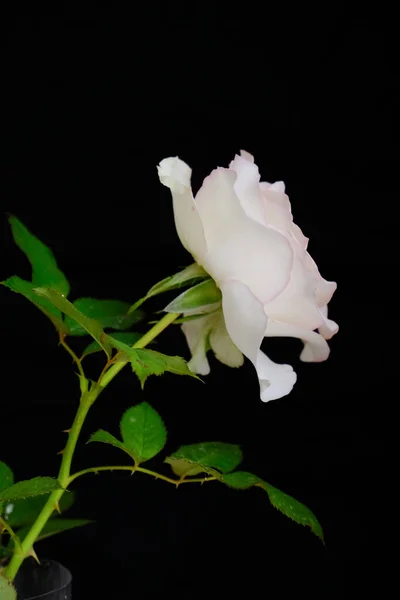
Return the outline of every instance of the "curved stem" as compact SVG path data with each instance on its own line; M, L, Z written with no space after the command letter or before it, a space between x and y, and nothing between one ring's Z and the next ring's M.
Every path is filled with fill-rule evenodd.
M65 335L62 333L60 333L59 338L61 346L68 352L77 366L81 377L85 378L85 374L80 360L73 350L70 347L65 341Z
M12 582L23 561L30 553L37 538L50 517L57 508L60 499L71 481L70 471L73 456L80 433L89 409L102 391L127 363L122 362L114 364L104 375L99 382L93 385L89 391L84 384L82 388L82 382L88 384L83 369L79 359L65 341L64 337L60 334L60 343L73 358L79 369L81 377L81 387L82 393L80 403L72 426L69 431L67 444L63 452L58 478L63 489L59 489L52 492L33 525L20 545L20 551L16 551L4 571L5 576ZM180 315L175 313L168 313L132 346L136 348L143 348L163 331ZM168 481L169 479L154 473L154 475ZM148 472L136 466L137 471ZM90 473L94 469L85 471ZM171 478L170 482L174 482Z
M148 344L179 317L180 313L168 313L159 321L141 338L131 347L135 348L143 348ZM103 376L99 382L100 388L105 388L124 367L129 361L119 361L112 366Z
M75 479L84 475L91 473L97 474L98 472L105 471L128 471L132 473L139 472L152 476L172 484L178 486L184 483L203 483L209 481L215 481L218 479L212 476L210 477L183 479L174 479L148 469L133 465L131 466L104 466L88 468L73 474L69 477L67 485L69 486Z
M21 552L13 554L9 564L5 570L6 577L12 581L24 559L30 552L34 543L45 525L53 513L58 507L58 503L64 492L67 486L74 451L86 416L91 406L100 392L98 387L94 386L91 391L83 394L72 426L70 430L67 443L64 450L58 477L59 482L63 489L58 489L52 492L43 508L24 539L21 543Z
M9 534L11 538L14 542L16 549L20 552L22 551L21 544L21 543L17 535L4 519L0 516L0 530L1 528ZM2 533L1 530L0 533Z

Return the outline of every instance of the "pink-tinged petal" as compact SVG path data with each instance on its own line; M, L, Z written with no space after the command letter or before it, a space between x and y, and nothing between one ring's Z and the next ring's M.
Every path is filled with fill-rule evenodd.
M270 191L270 189L263 190L261 185L263 200L262 198L264 216L264 220L267 226L277 229L285 234L285 235L290 236L290 232L293 223L290 202L288 198L285 194L274 191Z
M309 240L303 233L301 229L294 223L292 223L291 232L292 236L304 251L307 249Z
M323 325L322 325L318 328L318 332L322 335L325 340L329 340L330 339L338 332L339 328L338 324L332 320L326 318L324 321Z
M285 184L281 180L271 185L263 182L260 185L263 197L264 217L267 226L273 227L284 233L288 238L296 241L300 246L300 250L307 250L308 238L305 237L301 230L293 221L290 201L288 197L285 193Z
M177 232L182 244L194 257L199 264L202 264L202 258L205 254L207 250L202 224L193 197L191 187L191 170L189 166L177 157L170 157L161 161L158 167L158 173L161 183L171 190L173 201L174 215Z
M268 320L265 314L263 306L251 292L247 286L237 281L232 280L224 282L221 286L223 297L223 311L227 330L233 342L253 364L257 372L260 386L260 396L263 401L277 399L289 393L295 383L296 375L289 365L278 365L269 360L259 349L262 341Z
M248 217L261 224L265 225L263 210L263 199L259 184L260 180L260 176L258 168L254 163L241 156L236 155L234 159L230 164L229 169L233 170L238 175L234 184L234 190L240 201L241 206Z
M244 150L240 150L240 156L247 161L251 163L254 163L254 156L248 152Z
M308 252L306 252L304 257L304 261L307 268L314 278L316 283L316 300L319 307L326 306L332 298L333 294L337 288L337 283L325 280L320 274L317 265Z
M307 269L304 264L302 253L295 253L294 261L289 283L279 296L263 306L270 319L308 329L313 330L323 325L324 321L315 299L315 281Z
M266 228L246 215L234 190L236 176L233 171L225 169L217 169L206 179L196 197L196 204L202 223L208 251L202 265L218 284L228 279L235 279L248 286L256 297L264 303L281 293L288 283L293 263L293 252L290 244L284 235L273 229Z
M207 316L192 320L187 321L182 324L182 330L186 338L192 357L188 364L191 371L197 374L204 375L208 375L210 372L210 366L206 355L207 353L207 339L211 329L213 321L213 316L208 316Z
M285 185L283 181L278 181L271 184L269 185L268 190L270 192L274 192L282 194L285 194Z
M338 324L331 320L327 318L328 314L328 305L320 308L321 315L322 315L324 320L323 324L318 328L318 332L327 340L331 339L334 335L338 332L339 328Z
M307 362L320 362L324 361L328 358L330 351L329 347L325 339L317 333L303 328L284 323L282 323L269 319L265 334L266 337L291 337L301 339L304 343L304 348L300 355L300 360Z

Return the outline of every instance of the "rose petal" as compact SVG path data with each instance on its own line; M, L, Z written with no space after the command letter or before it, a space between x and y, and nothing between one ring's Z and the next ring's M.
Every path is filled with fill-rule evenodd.
M178 235L183 245L194 257L200 265L201 261L207 250L202 224L192 194L190 181L191 177L191 170L189 166L177 157L170 157L161 161L158 167L158 173L161 183L170 189L172 193L175 223Z
M260 397L263 402L278 399L287 395L290 393L297 379L297 376L290 365L274 363L267 355L260 351L258 355L257 364L257 368L260 379Z
M264 226L266 225L263 212L263 199L259 184L260 180L260 176L258 168L254 163L241 156L236 155L234 159L230 164L229 169L233 170L237 174L237 178L234 184L234 190L240 201L242 207L248 217Z
M229 279L235 279L248 286L255 295L265 303L281 293L288 283L293 262L293 252L290 244L286 237L275 230L266 228L246 215L234 190L236 177L233 171L225 169L217 169L206 179L196 197L196 203L203 226L208 252L202 265L218 284Z
M300 359L304 362L320 362L324 361L328 358L330 351L328 344L322 336L315 332L288 324L275 321L269 319L265 334L266 337L292 337L301 339L304 343L304 347L300 355Z
M226 327L222 311L221 310L210 333L209 340L210 345L217 359L224 364L230 367L236 368L242 366L244 362L244 357L242 353L233 342L228 333Z
M289 393L295 383L296 375L289 365L278 365L269 360L259 349L263 338L267 323L267 318L262 305L252 293L249 288L238 281L225 281L221 286L223 297L223 310L227 331L235 344L251 361L256 369L260 385L260 396L263 401L277 399Z
M327 340L331 339L334 335L338 332L339 328L338 324L331 320L327 318L328 314L328 305L320 308L321 314L324 320L323 324L318 328L318 332Z
M317 265L308 252L306 252L304 257L304 261L307 268L313 276L315 280L316 284L316 298L318 306L321 307L326 306L332 298L333 294L337 288L337 283L325 280L320 274Z
M207 340L212 324L213 316L207 316L192 320L187 321L182 324L182 330L186 338L192 357L188 364L189 367L192 372L202 375L208 375L210 372L210 366L206 355L207 351Z
M244 150L240 150L240 156L247 161L251 163L254 163L254 156L248 152Z
M317 305L315 295L315 281L305 266L303 258L304 253L294 252L294 261L289 283L279 296L263 306L270 319L312 330L316 329L324 324L324 319Z

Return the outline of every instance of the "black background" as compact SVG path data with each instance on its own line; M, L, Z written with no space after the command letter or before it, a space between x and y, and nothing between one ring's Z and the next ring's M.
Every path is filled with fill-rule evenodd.
M398 82L395 66L396 32L389 14L343 10L289 9L254 4L158 3L126 11L110 3L88 2L55 9L17 12L4 16L3 120L5 153L2 164L5 205L53 250L72 287L71 299L88 295L134 301L156 282L192 262L176 236L169 193L158 181L156 165L164 157L178 155L192 166L194 190L215 166L225 166L242 147L255 155L264 181L285 180L295 219L310 239L309 250L325 278L339 282L329 312L341 330L331 342L332 356L323 364L301 364L298 357L301 344L295 340L270 340L264 345L273 359L293 364L299 379L291 395L265 405L259 401L257 378L250 364L233 371L211 358L211 374L203 383L171 376L149 380L143 393L128 368L103 393L88 418L81 440L101 426L117 435L119 416L132 404L146 399L162 414L169 432L168 451L183 443L215 439L242 444L245 467L312 507L326 531L326 548L312 534L275 511L260 490L234 492L214 484L174 488L163 482L116 473L77 480L78 500L70 514L94 519L96 524L41 542L36 552L63 562L74 572L74 598L153 596L164 593L183 598L244 590L249 594L293 589L326 597L339 587L343 598L352 582L369 585L371 576L381 573L384 540L392 519L386 508L384 439L386 407L392 400L391 330L397 325L394 304L398 258L396 246L396 206ZM0 289L2 342L1 458L12 466L18 478L57 473L59 455L77 403L78 386L69 358L58 346L51 324L25 300ZM14 244L3 212L1 280L13 274L29 278L29 265ZM76 452L76 467L118 462L118 450L81 445ZM182 333L175 326L160 337L157 348L189 357ZM160 298L148 307L158 310L168 298ZM93 374L100 363L92 358Z

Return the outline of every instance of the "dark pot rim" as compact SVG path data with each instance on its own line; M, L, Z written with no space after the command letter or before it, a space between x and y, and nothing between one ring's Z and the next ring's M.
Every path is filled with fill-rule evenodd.
M27 597L26 600L32 600L45 599L50 596L58 593L70 586L72 581L72 573L66 566L56 560L46 559L42 559L38 565L36 562L30 565L26 565L21 568L16 577L14 583L18 592L18 584L24 576L24 572L31 570L43 568L47 568L56 566L58 570L58 573L65 577L65 581L61 584L48 591ZM26 591L24 590L25 598L26 596ZM28 585L26 589L30 589ZM36 593L34 589L32 593Z

